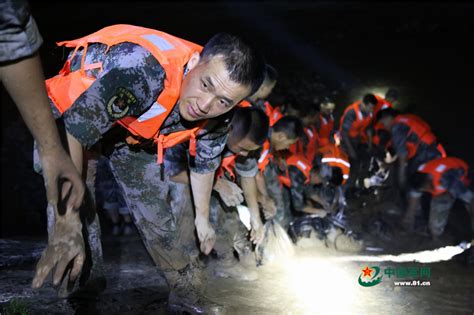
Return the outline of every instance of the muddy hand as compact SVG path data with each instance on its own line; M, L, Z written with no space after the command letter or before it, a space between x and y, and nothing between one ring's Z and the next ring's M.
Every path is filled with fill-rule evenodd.
M36 289L41 287L49 274L56 266L53 277L53 283L55 286L60 283L67 266L72 260L73 266L70 275L69 281L74 281L81 271L85 259L84 242L82 234L82 225L77 214L75 219L69 216L62 217L55 223L54 234L47 247L43 252L41 257L36 267L36 273L32 283L32 288Z
M261 205L263 209L264 218L269 219L275 216L277 211L277 209L274 201L270 197L261 195L258 197L258 201Z
M195 225L197 230L198 238L200 242L200 251L206 255L210 253L214 246L216 239L215 231L211 225L208 220L196 217L195 221Z
M239 186L232 182L228 180L220 178L215 184L214 188L219 194L222 200L226 205L230 207L239 205L244 201L243 192Z
M258 245L263 241L264 237L264 227L260 219L258 218L256 219L252 219L251 222L251 226L250 239L252 243Z

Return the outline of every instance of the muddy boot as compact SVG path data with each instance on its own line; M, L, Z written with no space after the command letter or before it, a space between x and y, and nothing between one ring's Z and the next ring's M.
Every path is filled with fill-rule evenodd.
M258 279L258 276L256 271L249 268L251 266L244 266L238 261L233 257L224 260L218 263L215 267L213 272L216 277L229 278L245 281L254 281Z
M225 310L224 306L213 302L206 298L203 294L202 272L198 268L193 266L193 264L189 264L187 267L177 272L165 272L166 278L170 286L170 292L168 300L168 309L172 312L196 314L225 314Z

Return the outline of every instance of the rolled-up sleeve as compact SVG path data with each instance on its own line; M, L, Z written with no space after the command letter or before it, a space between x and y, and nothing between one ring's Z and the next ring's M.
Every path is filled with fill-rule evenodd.
M0 1L0 62L6 62L13 61L30 56L36 53L40 47L43 41L34 19L31 15L27 1L15 1L7 0L5 1Z
M239 156L236 160L235 167L236 172L239 176L244 177L255 177L257 174L259 170L258 168L258 164L256 158L251 157L247 157L247 158Z

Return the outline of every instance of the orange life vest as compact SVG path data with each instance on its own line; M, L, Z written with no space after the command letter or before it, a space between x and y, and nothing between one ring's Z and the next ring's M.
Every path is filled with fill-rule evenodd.
M337 167L341 168L343 175L343 185L349 177L350 169L350 165L348 155L336 145L331 143L319 149L319 151L322 156L321 162L326 163L332 167Z
M258 160L258 166L259 170L263 173L263 172L268 164L269 164L270 160L273 159L273 155L270 150L270 142L267 138L264 143L262 147L262 152L259 159Z
M349 135L351 138L360 137L361 143L367 143L368 139L366 132L367 127L371 124L372 120L372 112L365 118L360 108L361 100L350 105L345 109L340 121L340 132L342 135L342 127L346 114L351 110L355 110L356 118L349 130Z
M190 148L190 154L195 156L196 136L197 132L203 127L205 121L192 129L173 133L169 135L159 135L160 127L174 107L179 97L182 80L185 66L193 54L202 50L201 46L168 34L156 30L130 25L113 25L102 29L90 35L75 40L59 42L58 45L74 48L71 58L68 59L58 75L46 81L46 87L50 98L61 113L67 110L74 102L97 78L87 76L86 70L97 69L102 70L102 63L90 64L84 64L88 45L92 43L103 43L109 48L114 45L125 42L130 42L141 46L146 49L155 57L166 72L166 77L163 90L150 110L139 118L128 116L116 121L121 125L129 130L133 135L148 139L154 138L158 147L158 163L162 163L164 149L191 139ZM70 63L80 48L83 48L81 66L79 70L71 72Z
M264 104L265 108L265 112L269 119L269 126L272 127L279 119L283 117L283 115L278 107L273 107L267 100Z
M307 160L312 161L317 153L317 149L319 145L319 139L317 131L315 127L311 126L312 127L305 127L304 132L308 140L308 144L305 148L301 139L298 139L298 141L290 146L289 150L292 155L299 154L305 156Z
M422 142L428 145L436 143L436 138L432 132L430 126L423 120L419 117L415 115L411 114L405 114L399 115L394 119L394 124L403 124L409 127L410 129L408 136L412 134L416 134L420 141L416 143L409 141L406 142L406 146L408 153L407 159L410 159L416 155L419 145ZM442 148L442 146L438 145L438 149Z
M240 107L244 107L242 108L248 107L252 107L252 105L249 101L245 100L243 100L237 105Z
M232 154L228 156L223 158L220 165L219 169L217 171L217 177L220 178L224 176L226 172L228 173L232 181L235 181L235 174L234 169L235 165L235 161L238 155L236 154Z
M444 173L449 170L454 169L463 169L463 174L461 180L464 184L469 185L468 174L468 165L463 160L453 157L448 157L444 158L439 158L428 162L419 166L418 171L424 173L431 175L432 179L432 188L429 192L434 196L440 195L448 190L441 184L441 179Z
M389 108L393 108L393 104L392 103L377 95L375 95L376 99L377 99L377 103L374 108L373 113L373 117L376 117L377 113L381 110Z
M286 163L287 167L286 171L284 175L280 175L278 176L280 183L289 188L291 188L291 179L289 175L288 168L290 166L294 166L296 167L304 174L305 178L305 184L308 184L310 181L310 175L312 167L311 163L305 158L305 156L298 154L297 154L289 156L286 160Z
M332 132L334 128L334 119L331 114L331 118L330 116L329 119L320 114L319 117L320 127L318 131L319 142L319 146L324 146L330 143L330 139Z

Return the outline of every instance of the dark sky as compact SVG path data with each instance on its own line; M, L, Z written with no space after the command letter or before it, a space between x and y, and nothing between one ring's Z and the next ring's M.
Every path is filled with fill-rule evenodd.
M339 108L337 113L364 93L377 89L382 91L392 86L400 90L402 105L411 105L414 111L430 123L449 154L463 158L474 166L474 126L473 75L474 71L472 43L474 36L474 5L467 2L380 2L376 3L324 1L259 1L251 2L201 1L197 3L182 1L165 2L153 1L30 1L33 13L44 39L41 54L47 78L56 74L64 62L63 48L55 48L56 41L78 38L112 24L125 23L154 28L202 44L214 34L221 31L237 33L253 41L280 73L282 79L274 92L285 94L288 87L303 94L308 92L303 87L322 83L335 97ZM30 214L43 207L42 201L21 188L25 183L37 187L36 196L43 193L41 178L32 173L29 154L12 149L21 145L31 146L31 138L19 121L17 111L2 92L2 206L11 209L30 207ZM11 140L11 124L19 126L18 136L23 140ZM14 220L20 220L24 214L22 209Z

